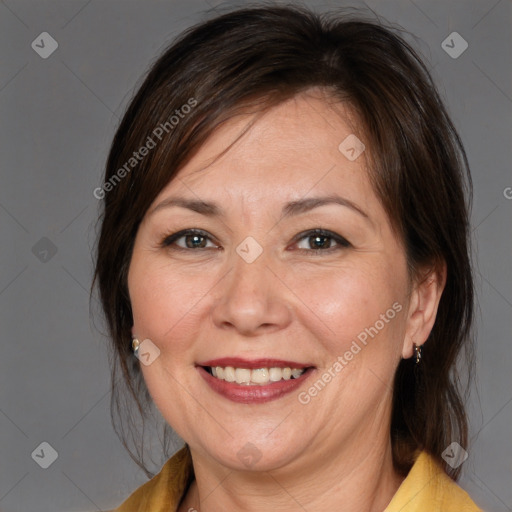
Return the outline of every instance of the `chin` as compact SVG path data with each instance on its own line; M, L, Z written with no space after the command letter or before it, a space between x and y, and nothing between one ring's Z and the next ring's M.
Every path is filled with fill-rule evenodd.
M259 440L254 439L254 433L250 436L237 436L227 441L226 445L217 444L211 447L206 447L207 451L216 461L224 466L237 471L270 471L275 470L288 464L294 460L302 450L295 446L290 446L280 441L271 442L263 437ZM295 437L291 435L287 439Z

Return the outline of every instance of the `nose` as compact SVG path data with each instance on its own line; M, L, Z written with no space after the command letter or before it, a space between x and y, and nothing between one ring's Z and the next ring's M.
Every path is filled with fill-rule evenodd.
M233 268L222 281L222 287L219 291L221 295L219 300L215 304L212 314L214 325L224 330L231 330L245 336L257 336L263 334L270 334L286 327L290 324L292 315L290 305L286 298L286 287L276 279L275 274L269 269L265 258L261 257L249 264L235 254Z

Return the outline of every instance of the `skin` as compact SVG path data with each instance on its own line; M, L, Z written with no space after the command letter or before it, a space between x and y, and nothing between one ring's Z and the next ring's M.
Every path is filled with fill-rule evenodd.
M351 132L363 139L347 106L332 104L321 90L311 90L267 111L257 119L250 115L235 118L221 127L162 191L148 211L137 234L128 279L134 319L133 334L140 340L148 338L160 349L160 356L149 366L140 365L149 390L164 418L190 446L196 477L179 510L194 508L202 512L233 510L260 511L337 510L342 502L344 511L383 511L404 479L393 470L390 436L391 386L399 359L413 357L413 344L422 345L432 328L444 282L442 274L431 271L423 280L409 279L404 248L369 182L364 154L350 162L337 148ZM248 359L275 358L314 364L315 370L298 391L264 404L237 404L213 392L199 374L195 364L209 359L234 356ZM403 307L307 405L298 402L298 392L305 391L346 351L361 332L374 324L396 302ZM282 206L291 201L335 194L344 197L365 213L335 203L290 216L282 216ZM223 215L204 215L179 206L156 207L171 196L218 203ZM160 243L168 235L191 227L207 231L206 248L186 248L184 237L166 248ZM318 227L344 237L351 244L344 247L331 238L324 238L319 250L307 235L296 241L295 236ZM249 265L235 250L250 235L262 246L263 253ZM261 459L249 469L236 454L249 442L257 448ZM240 137L250 121L255 123ZM232 143L230 150L219 156Z

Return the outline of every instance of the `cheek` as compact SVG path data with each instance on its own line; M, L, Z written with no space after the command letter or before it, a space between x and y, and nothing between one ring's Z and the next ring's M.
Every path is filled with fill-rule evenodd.
M207 275L203 273L183 272L155 262L134 259L131 264L128 282L134 322L133 332L138 336L151 339L154 343L161 346L169 339L173 339L173 349L177 351L180 347L181 333L197 328L197 318L204 305L205 299L215 283L211 275Z
M389 266L376 264L372 265L353 265L308 276L307 282L296 276L294 289L299 297L304 298L301 309L303 313L303 323L309 323L310 329L317 332L316 338L322 341L325 350L333 357L342 354L351 347L354 340L362 347L369 346L368 341L378 338L399 342L404 306L404 282L396 268L394 273L389 271ZM377 350L383 350L386 344L381 343ZM377 352L373 349L365 355Z
M192 389L191 374L191 355L198 332L204 325L204 320L200 321L199 316L204 309L209 290L214 286L215 282L211 276L183 272L159 261L136 255L131 264L128 281L134 321L133 333L143 339L150 339L160 350L160 356L150 365L141 367L145 382L154 403L167 422L182 436L190 436L189 427L195 420L197 413L195 402L190 399L190 394L181 389Z

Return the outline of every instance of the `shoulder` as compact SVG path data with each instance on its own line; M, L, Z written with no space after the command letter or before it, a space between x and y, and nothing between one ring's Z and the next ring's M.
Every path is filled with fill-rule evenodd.
M483 512L480 508L474 503L466 492L454 482L436 462L432 456L425 452L421 452L412 468L388 506L384 512L418 512L426 510L448 512Z
M159 473L150 480L137 489L117 508L111 512L146 512L150 510L153 512L168 512L175 509L179 503L193 476L192 462L188 446L185 446L166 462Z

